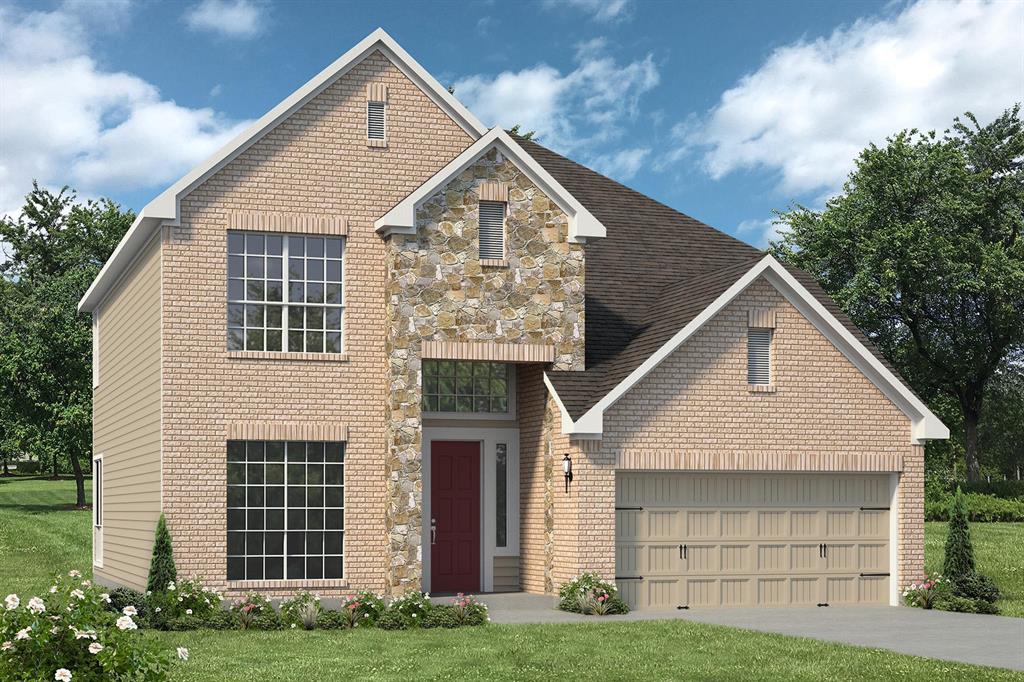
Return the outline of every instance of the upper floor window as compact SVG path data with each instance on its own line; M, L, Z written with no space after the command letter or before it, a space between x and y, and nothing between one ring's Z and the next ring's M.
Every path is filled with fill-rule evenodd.
M511 392L512 380L510 366L506 363L447 360L423 360L423 411L428 412L507 414L511 411Z
M228 350L245 350L320 353L342 353L343 281L344 238L228 231Z
M771 381L771 345L774 330L770 328L748 328L747 365L747 380L749 385L769 385Z
M484 259L503 259L505 255L505 227L506 203L502 201L487 201L481 200L479 204L479 258Z

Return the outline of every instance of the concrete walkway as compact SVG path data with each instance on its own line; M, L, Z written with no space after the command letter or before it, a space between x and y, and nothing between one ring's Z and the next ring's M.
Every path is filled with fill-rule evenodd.
M928 610L879 606L871 607L785 608L770 609L732 608L633 612L623 616L592 617L557 611L553 597L520 593L483 595L479 598L488 605L493 623L530 623L611 622L670 619L680 619L888 650L924 657L1020 670L1024 671L1024 619L985 615L952 613Z

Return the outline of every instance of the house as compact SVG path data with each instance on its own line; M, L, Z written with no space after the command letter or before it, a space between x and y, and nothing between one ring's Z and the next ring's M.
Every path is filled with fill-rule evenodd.
M257 590L272 596L308 589L328 597L366 588L386 592L549 592L586 569L614 580L635 607L897 602L898 589L923 573L923 443L949 432L811 278L728 236L525 139L483 125L381 29L374 32L144 208L79 305L94 320L95 579L107 585L144 586L157 517L166 514L180 575L200 576L232 595Z

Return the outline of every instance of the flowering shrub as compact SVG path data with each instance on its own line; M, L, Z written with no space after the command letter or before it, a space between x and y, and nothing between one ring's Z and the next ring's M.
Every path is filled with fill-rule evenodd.
M364 591L342 602L342 611L348 611L353 618L353 628L357 622L361 627L374 626L387 607L382 596L369 591Z
M559 609L572 612L594 615L623 614L629 611L628 605L618 597L617 590L612 583L602 580L594 573L585 572L563 585L559 592Z
M925 580L913 583L905 589L902 594L905 605L912 607L917 607L925 609L932 609L948 589L948 583L939 573L934 576L928 576Z
M15 594L7 596L0 614L0 680L56 680L60 682L139 679L167 680L171 657L160 650L156 643L140 637L135 620L139 613L136 605L126 605L118 615L108 609L110 596L82 578L78 570L59 576L45 597L33 596L24 602ZM187 659L187 650L181 649L180 658Z
M273 606L267 598L257 593L252 593L243 599L236 602L232 605L231 610L237 615L240 627L243 630L252 628L257 618L261 615L274 612Z
M430 608L429 595L422 592L411 592L391 601L378 620L377 625L383 629L400 629L417 628L423 625L425 615Z
M484 604L480 602L472 595L466 595L459 593L453 601L452 606L456 621L458 626L471 625L480 625L489 621L488 611L488 607Z
M285 624L292 626L301 626L308 631L316 628L317 619L321 611L320 600L319 596L314 595L306 591L298 593L294 598L281 602L281 617Z
M147 616L151 625L159 629L165 629L170 621L193 617L199 620L207 618L216 610L220 608L223 598L219 592L205 588L201 578L182 581L178 583L169 582L165 591L146 593Z

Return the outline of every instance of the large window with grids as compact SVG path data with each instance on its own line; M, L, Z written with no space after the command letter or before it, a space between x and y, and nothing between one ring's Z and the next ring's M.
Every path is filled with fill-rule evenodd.
M510 412L512 380L510 367L507 363L449 360L423 360L423 411L435 413L474 413L505 414Z
M264 441L229 441L227 449L227 580L322 579L343 579L344 515L344 442Z
M228 231L228 350L336 353L343 352L342 330L344 238Z

